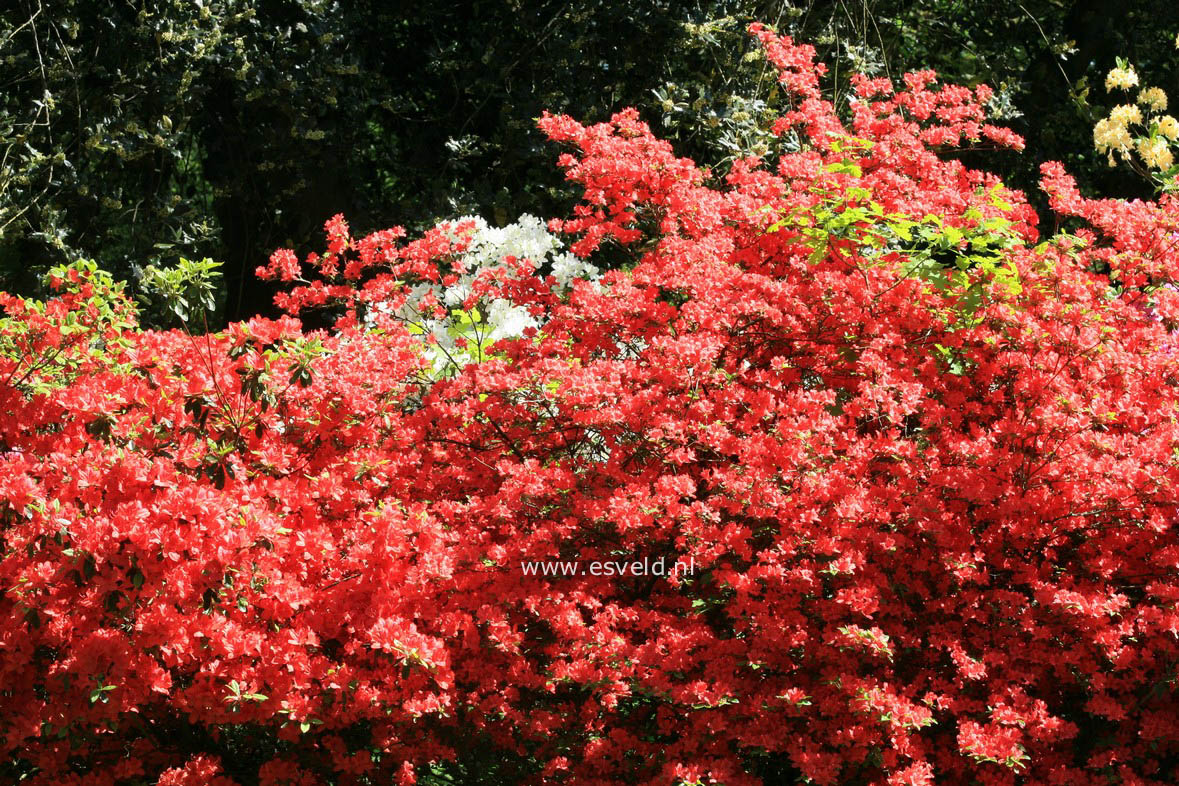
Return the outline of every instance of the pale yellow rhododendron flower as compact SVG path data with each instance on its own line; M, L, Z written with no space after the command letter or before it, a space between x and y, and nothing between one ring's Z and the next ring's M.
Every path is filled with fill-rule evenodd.
M1164 136L1171 140L1179 139L1179 122L1173 117L1169 115L1165 115L1158 120L1158 132Z
M1107 91L1117 88L1122 89L1129 89L1139 84L1138 76L1132 67L1114 68L1108 74L1106 80L1106 87Z
M1116 106L1110 113L1109 118L1111 122L1121 125L1128 125L1142 122L1142 114L1140 109L1136 106L1128 104Z
M1114 152L1128 153L1134 140L1125 124L1116 122L1109 118L1098 121L1094 128L1094 141L1097 152L1109 154L1109 162L1112 167L1115 163L1114 158Z
M1159 87L1150 87L1144 89L1139 93L1137 103L1147 106L1153 111L1162 111L1166 109L1168 104L1168 98L1165 92Z
M1164 139L1158 138L1151 139L1147 138L1142 138L1137 141L1138 153L1148 167L1158 170L1165 170L1170 168L1173 162L1173 156L1172 152Z

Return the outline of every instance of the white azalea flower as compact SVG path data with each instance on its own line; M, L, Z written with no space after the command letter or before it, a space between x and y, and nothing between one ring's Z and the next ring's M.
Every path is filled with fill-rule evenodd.
M536 274L552 274L556 294L567 292L577 280L597 281L598 268L567 252L560 238L548 231L544 221L525 213L515 222L503 227L492 227L479 216L466 216L450 223L448 233L452 240L459 238L456 227L466 224L470 227L465 251L457 259L458 280L449 286L421 282L410 289L404 306L395 311L382 304L374 304L374 312L387 313L421 328L424 336L432 336L435 343L423 342L423 351L430 359L436 373L443 373L449 366L466 364L480 357L479 351L471 351L470 343L483 347L502 339L521 337L528 328L541 328L543 324L524 307L501 297L476 304L477 319L473 324L462 309L471 295L473 283L479 275L489 270L503 267L509 257L524 263ZM452 314L442 319L421 313L421 303L429 293ZM467 339L467 349L460 348L455 338L460 335Z

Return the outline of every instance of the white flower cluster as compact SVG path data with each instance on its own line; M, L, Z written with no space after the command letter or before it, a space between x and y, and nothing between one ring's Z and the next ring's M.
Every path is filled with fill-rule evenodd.
M559 238L548 231L541 220L529 214L523 214L516 222L501 228L490 227L481 217L469 216L459 219L457 223L474 222L475 229L463 261L469 269L499 265L507 255L530 261L535 271L548 264L559 288L568 289L575 278L594 279L598 276L597 268L565 251Z
M435 342L424 345L437 374L449 367L479 360L484 348L501 339L519 337L529 328L539 328L541 323L526 307L515 304L503 297L480 302L471 312L463 311L463 305L471 294L472 284L481 273L502 266L506 257L513 257L528 264L534 273L553 275L553 292L566 292L576 280L596 280L599 274L596 267L565 251L560 239L548 231L541 219L525 213L515 223L499 228L490 226L480 217L467 216L454 221L451 226L475 224L466 249L459 259L463 270L457 281L449 286L424 283L412 288L405 306L394 315L409 323L412 329L434 336ZM444 318L423 314L419 306L426 294L432 294L450 313Z

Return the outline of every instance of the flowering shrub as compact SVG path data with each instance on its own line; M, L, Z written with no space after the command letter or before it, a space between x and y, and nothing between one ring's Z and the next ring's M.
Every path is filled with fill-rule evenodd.
M1174 166L1173 146L1179 138L1179 120L1165 112L1168 107L1168 96L1161 87L1151 86L1138 90L1135 103L1123 104L1114 107L1107 116L1096 123L1093 130L1094 146L1098 152L1106 155L1109 166L1114 167L1120 159L1130 165L1134 170L1152 180L1164 191L1173 191L1179 168ZM1118 65L1107 74L1105 84L1107 91L1130 91L1139 85L1139 77L1133 67L1119 58Z
M484 276L500 273L515 275L513 264L524 265L519 272L529 276L542 266L552 275L554 291L567 291L574 279L594 279L598 272L595 267L563 250L560 239L547 231L543 222L526 213L518 221L503 228L490 227L481 217L465 217L446 227L451 239L462 243L463 251L452 263L454 271L442 284L424 281L413 286L400 309L392 310L388 301L376 301L373 310L393 313L412 330L429 336L425 350L436 372L450 371L467 362L482 360L484 349L505 338L520 337L526 330L538 328L538 322L528 309L504 297L481 298L487 292ZM514 263L506 266L503 261L511 259ZM485 315L477 308L483 304Z
M328 222L323 255L277 252L263 273L287 281L281 320L256 319L210 335L135 330L132 309L112 282L84 266L58 271L59 296L44 305L8 297L0 347L2 558L0 562L0 737L6 778L44 784L586 783L1051 784L1169 784L1179 768L1179 542L1176 531L1179 294L1173 286L1179 204L1086 200L1059 165L1044 167L1054 208L1085 227L1042 239L1024 196L938 152L983 140L1018 148L1021 140L983 117L989 90L937 85L933 73L908 74L902 87L863 77L848 121L823 100L811 49L753 26L792 101L773 130L792 144L737 163L722 182L676 155L629 110L593 127L548 114L539 121L584 201L548 231L568 235L575 260L530 220L498 237L477 220L445 224L409 242L397 228L355 239L340 216ZM520 565L545 560L663 559L693 563L690 576L527 576ZM628 261L592 282L590 264L605 246ZM299 317L324 309L333 327L306 331ZM476 356L437 354L475 340Z

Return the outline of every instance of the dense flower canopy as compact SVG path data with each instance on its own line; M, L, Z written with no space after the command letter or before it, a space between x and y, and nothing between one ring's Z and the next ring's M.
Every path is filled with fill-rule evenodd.
M59 298L44 304L8 297L0 344L0 545L0 772L41 784L430 783L465 765L503 783L778 783L802 776L820 784L1163 784L1179 769L1179 542L1176 538L1178 355L1177 204L1085 200L1058 164L1045 166L1045 186L1074 231L1042 238L1023 195L943 154L981 140L1018 148L1019 138L984 121L988 90L938 85L932 72L906 75L903 87L861 78L849 119L822 99L812 50L754 26L791 99L766 160L741 159L723 179L679 157L629 110L593 127L550 114L539 121L584 201L548 231L569 235L571 258L535 223L521 222L534 250L513 251L475 220L447 223L410 242L398 228L355 239L341 216L330 220L322 256L278 252L263 273L286 281L283 319L240 322L215 335L140 330L118 287L86 265L63 270ZM543 560L649 559L690 560L695 572L671 577L528 574L522 565ZM331 328L308 330L300 320L312 311ZM598 278L590 263L623 258Z

